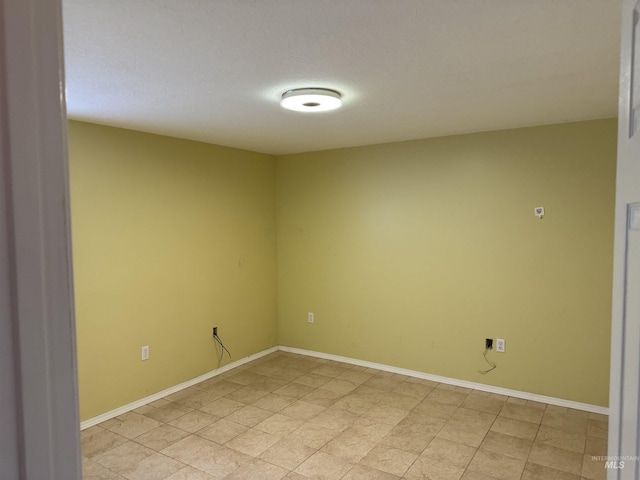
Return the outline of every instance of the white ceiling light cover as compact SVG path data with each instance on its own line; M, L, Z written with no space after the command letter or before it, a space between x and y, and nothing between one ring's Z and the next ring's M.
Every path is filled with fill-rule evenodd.
M291 110L303 112L319 112L333 110L338 108L342 105L341 94L335 90L320 88L301 88L287 91L282 95L282 99L280 105L284 108Z

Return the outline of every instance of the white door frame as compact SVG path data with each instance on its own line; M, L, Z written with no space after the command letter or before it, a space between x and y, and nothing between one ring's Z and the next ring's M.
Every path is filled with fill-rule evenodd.
M630 219L631 205L640 202L640 130L631 127L632 117L631 99L634 69L640 73L640 65L633 66L634 42L640 49L640 38L634 40L634 31L638 18L637 10L638 0L624 0L622 11L620 78L618 126L618 148L615 223L611 354L608 451L609 459L608 480L638 480L640 473L640 462L634 459L640 454L639 432L640 370L640 318L638 314L638 272L640 268L640 254L637 250L638 225L632 226ZM639 98L640 88L634 95ZM636 59L640 52L635 52Z
M63 50L60 0L0 0L0 479L75 480L81 478L73 288L71 261L69 199L66 144L66 115L64 97Z

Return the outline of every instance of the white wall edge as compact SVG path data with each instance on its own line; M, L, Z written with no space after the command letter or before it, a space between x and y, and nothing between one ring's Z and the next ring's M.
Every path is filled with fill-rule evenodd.
M177 392L219 375L257 359L278 351L302 355L345 363L442 383L492 393L570 408L605 415L609 415L609 409L605 407L515 390L430 374L412 370L336 355L285 346L275 346L244 358L159 392L87 420L81 422L80 427L83 430L128 412L169 395Z
M309 356L323 359L336 361L384 371L461 387L523 399L605 415L609 415L609 409L605 407L531 393L462 380L430 374L422 372L386 365L347 357L285 346L278 346L280 351Z
M60 0L0 0L0 336L0 475L2 479L32 479L81 480L81 466L77 384L76 342L71 243L63 46L62 5Z
M177 392L219 375L250 362L275 352L279 350L278 345L248 356L236 361L174 386L138 400L84 421L80 425L80 429L83 430L96 425L107 420L111 419L169 395Z

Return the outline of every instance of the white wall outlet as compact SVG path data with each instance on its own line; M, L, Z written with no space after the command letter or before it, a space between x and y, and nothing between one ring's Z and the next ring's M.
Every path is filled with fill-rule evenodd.
M308 312L308 323L314 323L314 313L312 312Z
M505 339L498 339L500 338L496 339L496 351L499 352L504 353L505 351Z
M141 347L141 360L148 360L149 358L149 347L148 345Z

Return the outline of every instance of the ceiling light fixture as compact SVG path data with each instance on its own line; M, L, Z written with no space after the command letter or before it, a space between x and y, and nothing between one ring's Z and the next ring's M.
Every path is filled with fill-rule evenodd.
M300 88L291 90L283 93L280 105L284 108L291 110L303 112L318 112L332 110L338 108L342 105L341 94L334 90L322 88Z

